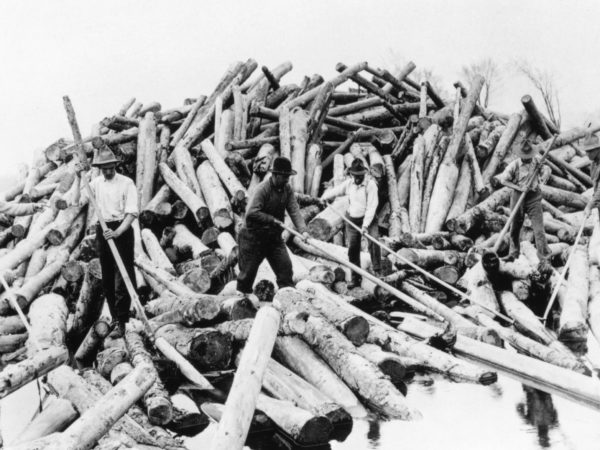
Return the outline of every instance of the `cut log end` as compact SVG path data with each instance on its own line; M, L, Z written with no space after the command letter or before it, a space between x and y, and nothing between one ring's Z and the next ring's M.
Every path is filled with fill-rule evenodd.
M368 321L364 318L360 316L353 316L344 322L343 326L343 330L344 334L354 345L359 346L365 343L369 332L369 325Z
M157 425L163 426L169 423L173 418L173 406L170 401L169 401L163 397L157 397L149 398L148 393L146 396L146 401L148 417L151 423Z
M61 274L63 278L69 282L76 282L81 279L84 275L84 269L80 263L76 261L68 261L61 270Z
M305 444L322 444L328 441L332 428L331 422L326 417L318 416L312 418L305 422L298 434L297 439L296 437L297 442Z
M47 235L47 239L50 244L57 246L63 243L65 237L64 236L59 230L50 230Z
M254 286L253 293L258 297L259 301L264 302L272 302L275 292L275 286L271 281L267 280L261 280Z

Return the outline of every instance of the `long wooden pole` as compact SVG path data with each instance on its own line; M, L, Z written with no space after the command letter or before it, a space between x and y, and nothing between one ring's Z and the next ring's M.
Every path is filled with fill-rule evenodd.
M551 309L557 297L560 288L565 278L566 274L568 270L574 254L579 242L585 227L585 217L584 217L573 245L570 252L567 260L560 274L559 278L553 291L541 321L545 324L549 315Z
M396 253L390 248L371 236L367 233L364 233L365 237L372 242L395 257L427 277L458 295L483 308L496 316L501 318L512 324L514 321L510 318L494 310L479 302L453 286L434 276L409 260ZM333 212L343 219L347 223L358 231L362 233L362 230L338 211L330 205L329 206ZM385 286L381 286L390 292Z
M156 337L137 294L114 242L111 238L107 242L127 289L129 295L148 336L153 340L155 345L165 356L176 364L184 376L197 385L202 389L214 389L210 382L203 376L179 353L164 339ZM81 163L86 164L87 158L81 141L81 137L76 120L74 110L68 97L66 95L63 99L78 150L77 154ZM82 183L87 192L92 207L96 210L97 216L103 232L108 230L106 223L97 204L94 194L85 176L80 176Z
M505 225L499 234L499 235L493 248L493 252L497 253L504 239L504 238L522 205L529 190L534 181L538 171L547 157L550 151L553 147L558 135L554 135L544 152L538 164L530 176L517 203L513 209Z

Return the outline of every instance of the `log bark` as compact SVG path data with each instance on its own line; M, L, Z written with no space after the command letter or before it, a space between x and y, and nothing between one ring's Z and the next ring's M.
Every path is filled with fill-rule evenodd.
M104 300L104 295L102 283L102 274L99 259L93 259L87 266L87 268L75 307L75 312L72 319L68 334L70 344L78 345L85 336L88 330L99 317L101 313Z
M130 357L134 367L146 367L149 375L155 380L150 387L144 394L142 400L151 423L158 425L164 425L170 422L173 417L173 406L171 402L170 397L158 375L150 354L145 347L142 337L139 333L135 331L135 327L130 323L127 328L125 335L125 340Z
M0 398L3 398L31 381L44 375L61 365L67 362L69 356L65 347L53 347L36 353L23 361L9 365L0 372Z
M394 168L393 161L390 155L385 155L384 157L387 181L388 185L388 190L390 205L390 211L388 234L392 239L399 239L402 229L400 214L401 205L397 187L397 182Z
M166 163L160 163L159 168L160 172L165 182L169 187L186 205L193 212L195 220L201 225L209 216L209 211L203 199L193 191L179 178L170 170Z
M483 201L473 207L468 209L458 216L450 219L446 223L446 229L462 234L465 234L475 226L477 225L482 217L482 210L494 211L499 206L508 202L511 192L510 188L505 187L496 191Z
M374 364L380 369L382 373L386 374L394 384L400 383L407 378L407 368L405 362L398 356L390 352L385 351L375 344L364 344L357 348L358 350L363 356Z
M163 232L164 245L166 244L175 248L180 256L185 259L197 259L210 253L210 249L203 243L201 239L194 234L183 224L176 224L176 225Z
M145 249L153 264L165 271L174 275L176 273L175 269L162 248L159 241L154 233L149 229L145 228L141 230L141 237Z
M170 205L168 202L171 196L172 191L167 184L163 184L155 193L154 197L143 206L142 206L139 218L141 225L148 227L157 222L161 222L164 218L170 214ZM169 210L165 212L165 204L169 204Z
M0 317L0 335L4 335L17 334L25 332L25 326L22 321L18 315L13 315L15 316Z
M223 414L211 445L211 450L233 450L242 448L246 439L262 383L263 376L270 358L280 321L280 314L274 309L267 306L262 308L258 313L239 363L227 400Z
M229 227L233 222L231 208L228 197L214 168L209 161L205 161L197 167L197 176L214 224L217 228L222 229Z
M312 346L315 350L349 386L357 391L362 397L366 399L378 410L390 417L407 420L420 418L420 413L409 406L404 398L384 375L371 363L362 357L353 345L327 321L320 317L308 316L306 323L306 328L302 335L303 339ZM293 297L306 297L306 294L291 288L285 288L278 291L274 299L274 305L284 311L289 311L293 306Z
M586 204L586 200L580 195L576 193L545 185L541 185L541 189L542 195L544 199L557 206L568 206L580 210L585 208Z
M177 324L169 324L159 328L156 332L156 336L164 339L178 350L181 354L192 362L196 368L203 371L218 370L222 370L228 367L231 361L232 353L232 336L224 334L212 328L193 329Z
M462 162L459 174L459 180L456 186L451 206L446 219L446 228L451 229L448 225L449 223L453 223L452 220L460 216L464 213L473 189L473 176L472 167L466 156Z
M470 118L483 85L483 77L476 77L471 86L460 113L459 119L455 125L449 144L442 163L438 171L438 176L432 193L432 197L435 201L430 204L425 231L430 232L440 231L444 223L451 205L451 201L458 178L458 169L456 165L456 159Z

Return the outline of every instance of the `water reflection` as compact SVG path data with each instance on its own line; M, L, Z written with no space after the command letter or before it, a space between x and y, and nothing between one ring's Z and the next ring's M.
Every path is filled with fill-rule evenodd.
M381 437L380 428L380 424L379 420L375 419L369 421L368 426L367 438L369 442L369 447L374 449L379 447L379 441Z
M525 402L518 403L516 408L519 415L525 422L537 428L538 442L542 448L550 448L549 430L558 425L558 416L550 394L526 386L522 386L525 393Z

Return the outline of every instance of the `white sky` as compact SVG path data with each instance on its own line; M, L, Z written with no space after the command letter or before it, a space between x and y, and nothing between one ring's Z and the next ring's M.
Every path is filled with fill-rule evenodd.
M84 135L94 122L113 114L133 95L143 102L158 100L165 108L181 104L184 98L210 93L219 77L233 60L256 59L260 65L273 66L285 60L293 61L294 69L283 82L296 82L304 75L321 74L326 78L333 76L336 62L351 64L365 59L375 66L390 67L396 54L412 60L420 67L431 67L449 89L457 78L462 65L490 56L502 64L521 58L554 73L561 96L564 125L580 124L593 111L600 111L600 67L595 59L600 55L599 25L600 1L507 1L423 1L284 0L242 1L51 1L4 1L0 3L0 136L0 175L11 172L19 161L30 161L33 149L44 147L61 136L71 137L62 104L62 95L70 95ZM492 100L492 108L509 113L519 109L521 95L534 91L524 80L508 72Z

